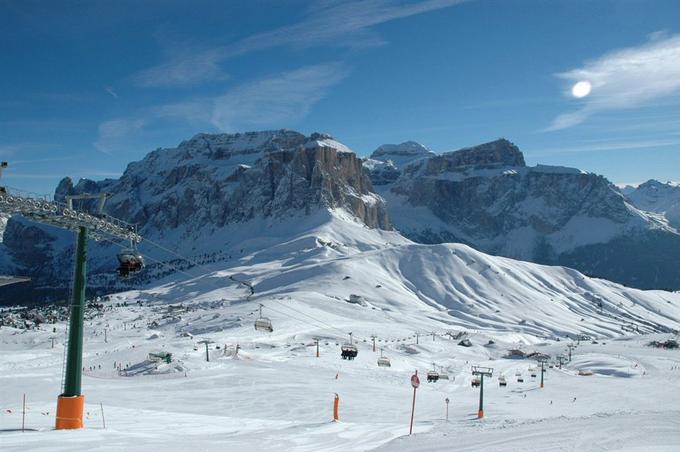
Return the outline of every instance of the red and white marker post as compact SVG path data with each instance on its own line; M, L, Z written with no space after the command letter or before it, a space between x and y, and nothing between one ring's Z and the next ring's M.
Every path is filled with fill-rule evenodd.
M417 375L417 369L414 374L411 377L411 384L413 388L413 392L412 411L411 415L409 435L411 435L413 426L415 407L416 395L416 391L420 384L420 381L418 376Z

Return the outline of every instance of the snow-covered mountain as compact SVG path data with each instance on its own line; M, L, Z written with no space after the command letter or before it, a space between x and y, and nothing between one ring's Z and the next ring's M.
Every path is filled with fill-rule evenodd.
M424 243L462 242L488 253L537 262L570 266L588 273L638 287L680 287L680 271L675 263L680 253L680 235L662 216L649 213L635 207L605 177L571 168L540 165L528 167L520 150L505 138L484 144L438 155L422 152L400 166L391 164L390 155L380 148L364 163L372 176L377 192L386 200L391 219L396 228L409 238ZM408 144L408 149L417 148L414 144ZM391 170L386 178L386 167Z
M637 287L678 287L680 267L674 264L680 254L680 237L661 215L646 213L636 208L603 177L573 169L541 166L527 167L520 149L504 140L439 155L414 142L382 146L363 162L346 146L325 134L303 135L292 131L283 130L236 134L200 134L172 149L157 149L138 162L130 163L120 179L61 181L54 195L58 200L69 194L110 192L106 213L136 224L145 240L140 246L149 264L144 274L122 282L114 275L115 253L127 244L105 242L89 246L89 288L96 293L118 291L164 281L179 270L190 273L197 263L221 268L237 266L245 257L268 248L278 250L270 255L277 259L292 236L325 227L339 219L360 226L352 231L377 230L391 238L373 234L344 237L334 249L344 256L380 249L387 243L427 243L462 242L484 252L543 263L561 264ZM66 295L72 271L73 233L13 218L7 223L0 251L2 271L33 276L31 292L21 285L1 289L0 296L4 302L23 302L28 293L34 300ZM335 243L334 239L318 236L319 243ZM176 253L191 257L192 263L179 259ZM392 230L392 222L407 239Z
M452 437L462 437L471 451L486 447L489 435L505 446L509 434L518 451L568 443L576 433L599 445L603 429L637 431L614 445L636 446L677 444L674 408L680 396L665 387L678 371L671 351L646 345L652 340L666 341L680 330L680 293L630 288L559 266L548 266L486 254L461 243L415 244L390 225L385 200L377 194L356 155L328 136L279 131L240 135L200 135L172 149L154 151L141 161L130 165L120 180L61 182L56 194L106 191L112 194L108 212L139 223L149 264L139 277L123 284L113 282L115 244L90 245L90 287L113 293L87 309L82 384L86 399L86 431L59 432L49 443L67 449L74 441L92 448L108 445L117 449L366 450L383 445L387 450L450 450ZM479 180L467 190L475 201L485 187L498 210L471 219L483 233L497 216L521 225L522 215L533 215L530 225L555 225L572 211L596 216L620 227L656 228L664 234L672 233L661 216L651 216L630 206L617 191L612 196L603 178L561 168L526 168L521 152L497 143L440 157L411 145L406 153L387 151L375 165L392 166L398 177L379 186L390 199L408 200L410 194L421 194L424 205L392 210L397 224L418 210L422 224L435 225L429 202L441 202L440 212L454 219L447 196L457 193L448 183ZM66 321L25 329L2 326L0 372L7 374L0 423L12 426L26 421L27 432L7 431L2 444L17 449L43 446L54 425L54 396L60 391ZM8 261L35 272L47 295L69 283L73 234L11 218L3 245ZM494 367L484 391L489 418L475 424L479 394L472 386L471 366ZM413 437L405 440L413 391L409 382L415 368L421 375ZM357 360L342 361L339 350L351 330L358 352ZM538 388L536 356L550 356L545 389ZM273 324L272 333L253 329L260 307ZM339 397L341 422L329 422L334 395ZM440 381L426 384L426 372L438 368ZM569 353L574 359L557 369L557 356ZM444 400L450 400L450 423L443 421ZM509 197L518 216L501 208ZM30 394L24 419L20 394ZM376 363L383 354L391 360L389 368ZM572 194L575 185L594 195ZM458 208L475 213L467 200ZM157 361L158 351L167 353L165 362ZM500 387L498 375L506 377L507 387Z
M680 228L680 184L671 182L663 183L652 179L625 193L628 198L632 201L634 205L642 210L661 214L667 219L670 224L676 228Z
M81 180L75 186L69 177L61 181L54 196L59 201L69 194L109 192L111 196L106 203L106 213L138 225L140 233L148 240L164 243L174 250L195 256L201 261L230 259L241 253L246 240L265 224L272 226L284 223L304 224L304 220L328 209L341 208L369 228L391 229L383 200L373 192L371 182L357 155L328 135L314 134L308 137L293 131L280 130L239 134L198 135L172 149L156 149L140 161L131 163L120 178L101 181ZM47 286L45 292L67 288L70 276L73 234L12 218L6 227L3 249L15 266L7 271L34 276L34 286ZM117 284L113 275L116 245L106 243L91 247L89 264L92 288ZM165 261L177 257L162 253L142 244L142 251L151 253L152 259ZM164 275L169 270L161 264L156 264L156 275ZM9 288L5 293L14 294Z
M381 146L372 153L370 157L364 160L364 166L371 172L371 179L374 185L381 185L388 184L395 181L399 176L403 167L419 160L437 155L421 144L411 141L399 144L386 144Z

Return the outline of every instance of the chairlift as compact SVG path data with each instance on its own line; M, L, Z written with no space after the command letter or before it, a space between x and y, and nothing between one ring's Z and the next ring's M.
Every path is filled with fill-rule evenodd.
M433 363L433 370L427 372L427 382L436 382L438 381L440 377L439 372L436 371L436 367Z
M259 306L259 317L255 321L254 326L255 330L261 331L265 331L270 333L273 332L273 328L272 323L270 319L262 316L262 309L263 305L261 303Z
M389 358L383 356L383 350L381 347L381 354L377 361L377 365L380 367L391 367L391 363L389 359Z
M537 369L533 368L529 369L531 377L534 378L536 378L537 374Z
M352 338L352 334L350 331L349 336L349 342L342 343L341 350L341 359L353 360L358 354L358 348L353 343Z
M440 367L439 375L439 379L445 380L449 380L449 376L445 369L442 367Z
M473 388L476 387L480 387L481 385L481 379L478 377L473 377L472 382L471 380L471 385Z
M119 265L117 269L118 275L126 279L130 273L135 273L140 271L144 268L145 264L143 256L137 250L134 245L134 243L131 243L131 247L122 250L117 255Z
M499 387L505 387L507 386L507 382L505 376L502 375L498 377L499 383Z
M524 381L523 377L521 373L522 372L517 371L515 375L517 378L517 382L519 383L523 383Z

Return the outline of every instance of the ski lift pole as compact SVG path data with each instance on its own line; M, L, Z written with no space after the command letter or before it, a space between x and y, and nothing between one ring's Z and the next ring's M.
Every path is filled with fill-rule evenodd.
M64 385L63 392L59 397L57 407L56 429L71 429L83 427L83 415L84 397L81 393L83 338L86 279L86 257L87 229L80 225L78 235L76 253L76 264L74 277L73 296L71 303L69 326L69 335Z
M481 418L480 419L484 417L483 404L484 383L484 374L482 374L480 380L480 396L479 403L478 418Z
M446 407L446 422L450 421L449 420L449 403L450 401L448 397L445 399Z
M541 365L541 375L540 388L543 388L544 386L544 375L545 371L544 367L545 361L543 360L540 361Z
M480 377L480 394L478 415L478 419L482 419L484 416L483 404L484 378L486 376L491 377L494 369L485 367L473 366L472 369L472 374Z

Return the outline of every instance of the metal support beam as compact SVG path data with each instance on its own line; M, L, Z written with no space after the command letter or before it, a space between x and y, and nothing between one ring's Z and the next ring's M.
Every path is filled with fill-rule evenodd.
M85 301L86 277L86 253L87 231L86 227L80 227L78 235L76 255L76 264L74 277L73 294L71 304L69 326L69 339L67 351L67 356L64 386L62 396L69 397L81 396L82 356Z

